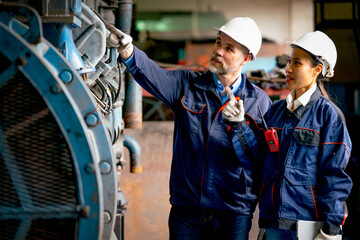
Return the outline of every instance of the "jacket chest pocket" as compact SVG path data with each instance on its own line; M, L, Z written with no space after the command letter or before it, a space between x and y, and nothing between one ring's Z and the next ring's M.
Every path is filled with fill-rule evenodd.
M308 146L318 147L320 144L320 132L315 130L302 128L295 128L293 134L294 138L296 139L297 143L301 145Z
M193 132L201 130L200 125L201 127L203 117L205 117L206 107L207 104L201 101L197 101L192 98L192 97L185 95L184 95L181 100L181 104L184 110L183 113L184 123L186 128Z
M292 135L295 140L293 140L293 144L289 147L287 165L290 166L312 170L316 170L317 166L317 160L319 156L320 136L320 132L316 130L304 128L300 128L296 127Z
M203 111L206 105L205 103L193 100L191 97L184 95L181 100L181 103L184 109L192 113L197 114L201 114Z

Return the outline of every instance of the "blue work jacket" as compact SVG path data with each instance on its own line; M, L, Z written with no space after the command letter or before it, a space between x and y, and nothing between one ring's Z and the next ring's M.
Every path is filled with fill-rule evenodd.
M254 174L259 174L259 166L251 162L245 157L238 159L227 133L227 125L221 113L223 108L219 93L210 71L204 73L187 70L164 70L146 56L144 52L135 47L133 64L126 69L144 89L163 102L173 110L175 118L174 123L173 153L170 178L170 204L181 206L193 206L209 208L231 210L243 214L251 215L257 202L260 184L255 184ZM260 122L257 106L259 105L265 113L272 103L267 94L249 81L245 79L245 82L235 95L245 99L245 111L255 119Z
M311 97L309 103L305 106L301 106L292 113L287 109L285 100L281 100L273 104L266 114L265 119L267 126L276 129L280 142L279 152L271 152L264 139L264 130L258 125L258 137L254 135L247 124L233 123L232 129L232 140L234 145L240 145L243 139L255 157L263 160L262 188L259 199L259 207L260 211L259 224L260 228L276 227L288 230L296 230L296 220L324 221L324 232L330 234L337 234L341 233L340 227L344 222L347 216L347 210L345 201L349 195L352 187L352 182L349 176L344 171L349 159L352 145L342 112L331 102L322 96L318 87ZM236 152L240 157L244 152L240 149Z

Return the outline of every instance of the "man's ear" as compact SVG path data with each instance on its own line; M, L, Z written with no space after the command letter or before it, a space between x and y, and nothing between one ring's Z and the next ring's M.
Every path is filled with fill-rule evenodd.
M252 57L252 56L250 53L248 54L244 57L244 59L241 63L242 67L243 66L248 62L251 61Z

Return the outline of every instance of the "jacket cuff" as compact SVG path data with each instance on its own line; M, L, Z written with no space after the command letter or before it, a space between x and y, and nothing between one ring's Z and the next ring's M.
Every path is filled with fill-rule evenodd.
M230 121L226 119L225 118L225 123L230 126L231 129L238 130L242 130L244 127L246 123L245 120L241 121Z
M342 231L340 227L341 226L330 225L326 223L324 223L324 225L322 229L325 234L330 235L342 235Z

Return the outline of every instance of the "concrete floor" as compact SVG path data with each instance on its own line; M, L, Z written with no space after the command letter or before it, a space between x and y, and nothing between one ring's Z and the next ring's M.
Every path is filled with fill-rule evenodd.
M168 216L170 207L168 186L172 153L173 125L173 121L144 121L142 130L125 129L125 134L134 137L141 146L143 173L130 173L127 165L122 172L120 186L124 193L128 201L127 210L125 214L125 240L159 240L168 239ZM254 215L252 227L249 240L255 240L258 232L257 221L257 211ZM125 160L129 163L129 153L126 148L125 153Z

